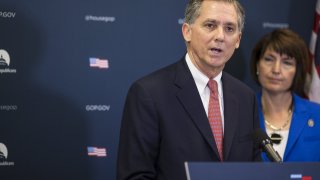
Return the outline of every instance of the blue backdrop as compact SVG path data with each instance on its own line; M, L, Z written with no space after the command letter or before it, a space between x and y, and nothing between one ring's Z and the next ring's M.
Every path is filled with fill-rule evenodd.
M138 78L159 68L172 63L181 58L186 50L181 31L186 0L179 1L165 0L160 1L150 0L91 0L62 0L50 1L30 0L26 1L12 0L1 0L0 5L0 143L0 179L9 180L28 179L51 180L61 179L94 180L115 179L116 160L122 109L127 91L131 83ZM246 10L246 23L240 47L224 69L256 90L257 88L249 74L249 63L251 51L256 41L264 34L276 28L289 27L298 33L309 43L312 26L316 0L272 0L266 1L240 0ZM89 154L90 148L95 148L100 152ZM90 58L98 63L90 62Z

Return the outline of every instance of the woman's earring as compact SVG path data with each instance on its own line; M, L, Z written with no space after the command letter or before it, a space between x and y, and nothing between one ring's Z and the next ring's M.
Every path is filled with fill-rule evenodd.
M257 70L256 75L259 75L259 71L258 72Z

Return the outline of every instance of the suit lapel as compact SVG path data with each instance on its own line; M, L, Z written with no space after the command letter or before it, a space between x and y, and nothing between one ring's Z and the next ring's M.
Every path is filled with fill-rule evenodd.
M294 109L293 116L290 127L289 136L284 156L284 161L286 160L287 156L290 152L293 149L294 145L300 136L300 135L307 124L308 119L310 118L310 114L306 112L308 112L307 107L300 98L295 95L293 95L294 97Z
M238 118L236 118L238 115L238 101L236 97L233 92L233 89L235 89L229 79L228 74L224 73L223 72L222 79L223 88L224 108L224 155L224 159L227 160L229 155L235 134L236 129L238 122Z
M216 146L214 140L205 110L204 109L200 96L193 78L190 72L184 59L178 63L177 67L177 71L175 83L178 88L180 89L177 93L177 97L180 102L185 109L188 114L191 118L195 125L199 130L203 136L206 141L216 154L218 157L218 151Z

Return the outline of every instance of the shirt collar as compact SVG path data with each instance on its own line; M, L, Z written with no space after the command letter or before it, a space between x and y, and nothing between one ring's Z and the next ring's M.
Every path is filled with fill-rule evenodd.
M202 93L206 87L209 80L209 78L196 67L192 62L188 53L187 53L185 58L186 60L186 62L190 70L196 84L197 88L200 93ZM220 72L214 79L218 84L218 86L222 87L221 86L221 82L222 72Z

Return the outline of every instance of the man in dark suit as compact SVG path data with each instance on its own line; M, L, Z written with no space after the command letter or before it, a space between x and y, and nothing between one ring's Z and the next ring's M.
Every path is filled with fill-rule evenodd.
M259 150L255 148L250 135L254 129L259 127L259 123L256 102L255 93L240 81L223 71L225 64L239 46L244 22L244 12L242 6L235 0L190 0L186 8L185 21L182 27L182 33L187 45L187 53L181 60L169 66L159 70L135 82L131 87L128 93L123 114L118 155L117 174L117 180L132 179L185 180L186 176L184 163L190 161L252 161L259 160ZM216 99L220 99L215 106L216 111L212 112L211 91L207 85L209 80L216 80L218 88ZM223 135L216 135L217 123ZM219 121L211 122L212 116L218 117ZM222 140L217 138L223 136Z

